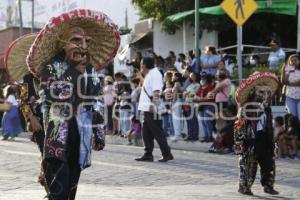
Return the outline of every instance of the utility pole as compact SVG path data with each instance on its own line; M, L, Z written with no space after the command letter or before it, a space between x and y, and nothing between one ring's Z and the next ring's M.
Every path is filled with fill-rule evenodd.
M23 34L23 26L22 13L22 9L21 0L18 0L19 14L19 36L22 36Z
M199 8L199 0L195 0L195 53L196 61L196 65L198 68L200 63L199 52L199 45L200 47L199 40L199 34L200 36L199 27L199 10L198 12Z
M125 14L125 28L128 29L128 11L126 7Z
M239 81L240 83L243 79L243 66L242 59L243 43L243 29L241 25L237 25L237 57L238 71L238 75Z
M31 33L35 32L34 31L34 10L35 6L34 5L34 0L32 0L32 22Z

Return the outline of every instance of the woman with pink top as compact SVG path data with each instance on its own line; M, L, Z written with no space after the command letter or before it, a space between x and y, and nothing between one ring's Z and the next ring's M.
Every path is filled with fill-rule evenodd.
M288 112L294 116L298 117L300 120L300 63L299 58L297 54L294 54L289 57L287 65L286 65L282 71L282 76L281 78L282 82L286 88L285 94L286 96L286 105Z
M215 97L215 102L217 103L219 111L221 111L228 106L228 103L230 95L231 81L227 76L227 74L225 70L218 70L216 76L216 78L217 82L214 90L208 94Z
M224 109L227 108L230 95L231 81L228 77L226 71L224 70L218 70L216 74L216 78L217 82L214 89L207 95L211 98L214 98L218 108L218 111L215 112L218 113L219 117L217 118L217 122L216 126L217 130L218 130L222 129L224 122L224 121L222 118L223 114L222 114Z

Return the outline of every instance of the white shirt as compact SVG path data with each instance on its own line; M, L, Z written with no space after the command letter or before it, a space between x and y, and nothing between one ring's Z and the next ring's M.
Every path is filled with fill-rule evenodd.
M14 95L9 95L6 101L7 102L12 104L12 106L18 106L18 103Z
M143 86L141 89L141 91L138 108L139 111L143 111L145 112L150 111L150 105L152 104L151 100L148 96L152 97L154 91L160 91L161 93L163 86L163 78L161 72L156 68L152 68L145 77L144 81ZM145 89L147 91L148 95L145 93Z
M287 86L286 92L286 96L291 98L299 100L300 98L300 87L298 86ZM293 83L298 82L300 81L300 70L291 70L289 71L288 72L289 76L288 77L289 82Z
M184 63L176 61L174 65L175 65L176 70L180 73L182 73L183 72L182 65Z

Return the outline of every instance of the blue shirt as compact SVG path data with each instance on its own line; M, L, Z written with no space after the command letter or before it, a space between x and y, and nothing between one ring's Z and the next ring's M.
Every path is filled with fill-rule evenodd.
M270 52L268 59L269 67L272 68L278 67L279 65L285 61L285 56L286 56L284 51L280 48L276 51L274 51Z
M197 66L196 62L196 58L193 58L191 65L192 71L197 74L200 74L200 68L201 67Z
M221 60L221 56L217 54L212 54L214 55L209 56L205 54L206 55L202 55L200 59L201 59L201 63L205 65L208 65L215 64L215 67L217 67L218 62L222 61Z
M206 54L204 55L202 55L200 59L201 59L201 64L206 65L210 65L215 64L215 66L211 67L207 67L203 68L203 71L214 76L216 74L217 70L217 65L221 60L221 56L217 54L212 54L214 55L209 56Z

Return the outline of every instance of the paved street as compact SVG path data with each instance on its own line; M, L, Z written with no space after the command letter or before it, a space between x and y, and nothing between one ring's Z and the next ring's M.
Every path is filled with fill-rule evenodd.
M77 200L113 200L146 199L169 200L224 199L248 199L237 193L237 157L232 155L218 155L200 152L178 151L172 151L176 159L168 163L136 163L133 158L140 155L144 150L140 147L124 146L116 145L107 145L105 151L99 152L93 152L93 167L86 169L83 173L79 184ZM36 181L39 170L39 154L35 145L31 143L26 139L22 139L18 138L16 142L6 142L0 141L0 200L42 200L45 194L43 190ZM276 188L281 192L280 196L271 196L263 193L262 188L259 184L259 176L253 188L254 197L249 199L300 199L300 160L277 160L277 177ZM156 150L154 154L156 160L160 157L159 152Z

